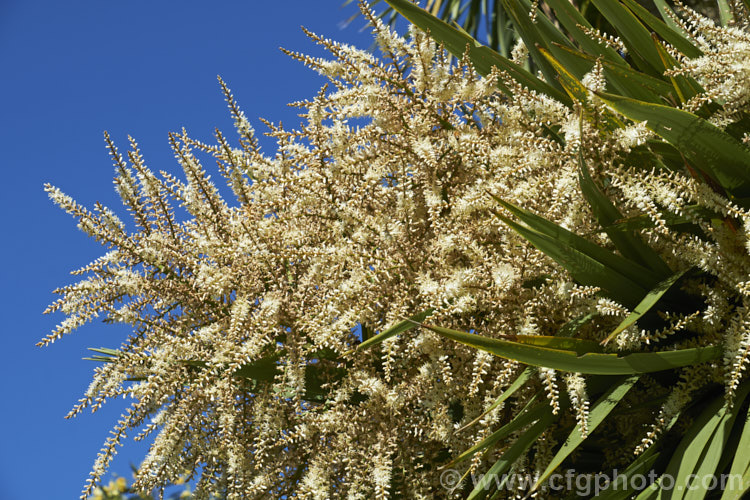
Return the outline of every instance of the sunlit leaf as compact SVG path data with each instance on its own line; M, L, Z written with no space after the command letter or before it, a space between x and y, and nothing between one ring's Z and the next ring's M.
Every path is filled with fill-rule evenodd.
M748 407L744 420L741 424L743 429L741 435L732 463L729 476L731 483L729 487L724 490L721 500L738 500L742 498L744 493L750 489L750 483L745 482L746 487L737 484L733 479L750 471L750 407Z
M579 181L582 193L589 204L596 219L603 227L619 251L624 257L640 264L650 269L662 279L670 275L672 271L655 251L645 244L639 236L633 233L614 230L610 226L616 221L622 219L622 215L609 199L598 187L591 176L582 153L579 149Z
M433 313L433 309L428 309L400 322L384 331L364 341L357 346L355 350L360 351L381 343L390 338L412 329Z
M606 291L610 297L628 307L635 307L650 288L658 283L658 278L653 272L634 262L626 259L583 238L545 219L495 197L497 202L520 219L526 226L519 224L500 214L495 215L536 247L569 271L578 282L587 286L596 286Z
M655 76L659 75L659 57L653 44L649 30L626 8L618 0L592 0L594 5L615 28L620 38L626 47L636 66L642 71Z
M580 354L584 350L556 349L502 339L491 338L436 326L423 324L423 327L441 336L496 355L530 365L550 368L562 371L586 374L613 375L629 375L641 373L648 373L692 365L716 359L724 351L721 345L714 346L663 351L634 353L621 356L613 353L589 352ZM588 346L591 341L581 341L582 345Z
M621 0L625 5L643 21L646 25L663 39L685 55L692 58L696 58L703 55L702 51L693 45L681 27L670 17L665 12L673 12L664 0L653 0L662 16L663 21L657 18L639 3L634 0Z
M687 76L686 75L668 75L681 104L688 101L697 95L705 91L694 78ZM673 69L679 66L678 62L669 54L665 48L655 35L653 35L654 44L658 53L662 64L660 68L665 72Z
M620 333L633 324L646 314L652 307L656 305L663 296L689 269L686 269L671 276L658 284L655 288L651 290L635 308L616 328L602 343L605 344L613 339Z
M483 413L473 420L457 430L456 432L460 432L474 425L493 410L503 403L517 391L526 384L526 383L536 371L536 368L532 367L526 367L523 371L514 381Z
M722 130L709 122L689 112L667 106L641 102L628 98L602 93L597 93L601 98L617 111L629 118L638 121L646 121L647 127L673 145L696 167L710 174L722 186L736 197L750 197L750 151L745 146Z
M557 74L558 80L566 92L575 100L580 103L589 112L587 116L590 120L595 111L589 101L589 90L573 74L569 72L563 64L552 56L548 50L539 47L539 52L548 62ZM611 132L619 128L624 127L624 124L618 116L606 108L602 113L597 114L597 119L601 120L604 130Z
M469 500L476 500L485 498L492 491L491 489L496 479L501 479L503 475L518 458L529 449L542 433L548 428L551 423L553 418L551 412L544 415L512 444L493 465L476 485L470 494L467 498ZM500 489L504 486L500 484Z
M663 96L669 94L672 85L663 80L636 70L625 64L623 59L614 62L607 59L603 59L572 49L551 44L551 53L562 62L561 52L569 54L567 60L574 58L589 62L589 68L593 67L594 63L598 60L602 66L605 77L609 85L622 95L646 102L661 103L665 102Z
M695 489L685 488L676 488L670 491L670 498L677 500L703 498L708 491L701 480L694 481L690 478L702 478L714 475L720 457L740 405L750 391L750 383L745 383L736 394L736 407L728 408L723 394L718 395L703 411L688 430L675 450L671 460L667 467L664 475L669 478L669 482L678 485L692 485Z
M596 428L602 423L613 409L628 392L638 380L638 375L625 378L618 382L613 382L607 391L594 403L589 412L588 421L589 433L593 433ZM552 459L546 469L536 481L530 492L537 490L562 463L569 456L575 451L586 438L581 432L580 426L576 425L571 433Z
M546 401L535 405L529 408L536 398L534 398L526 407L517 413L510 422L504 425L476 444L459 455L443 467L449 467L473 457L473 455L496 444L500 440L536 421L551 412L551 408Z
M562 91L541 80L525 69L499 54L488 47L482 45L474 39L420 8L408 0L386 0L389 4L412 23L423 30L428 31L433 39L443 44L448 51L457 57L461 57L468 50L470 58L477 72L482 75L489 74L493 66L508 73L518 83L532 90L545 94L566 104L571 104L569 97ZM511 94L509 89L500 82L499 87L504 93Z

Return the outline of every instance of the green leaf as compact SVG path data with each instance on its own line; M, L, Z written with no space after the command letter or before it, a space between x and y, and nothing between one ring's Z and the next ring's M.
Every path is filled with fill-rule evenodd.
M627 274L618 272L608 265L574 244L568 246L566 242L527 228L497 214L509 227L518 233L538 249L554 260L568 271L576 281L585 286L595 286L600 288L616 301L627 306L631 306L637 303L646 292L645 288L641 287L629 278ZM617 257L614 253L610 257Z
M604 75L608 82L621 94L638 100L657 103L663 102L662 96L670 92L672 86L663 80L638 71L624 64L624 60L620 59L616 63L606 59L600 59L604 71ZM597 60L595 56L552 44L551 51L561 62L560 52L564 52L569 55L568 60L572 57L588 61L590 69Z
M657 283L658 279L652 272L642 266L633 263L571 232L566 229L531 212L491 195L501 206L517 217L532 230L553 238L557 239L563 243L579 250L606 264L617 272L632 276L634 281L642 287Z
M623 256L650 269L662 279L670 275L671 270L656 252L641 240L636 234L609 229L615 221L622 219L622 215L609 199L599 188L593 180L585 161L581 150L579 148L579 181L583 195L589 204L596 219L603 227L612 241Z
M750 485L750 469L748 469L742 477L742 484L745 485ZM746 486L744 491L746 492L750 490L750 486ZM746 498L744 495L742 498Z
M538 78L525 69L487 47L480 44L474 39L458 30L407 0L387 0L385 1L412 23L421 29L429 32L431 37L439 43L443 44L448 51L457 57L462 57L468 48L470 58L477 72L483 76L489 74L493 66L508 73L516 82L530 89L547 95L567 105L572 104L568 96L563 92ZM505 94L512 95L509 89L501 83L497 85Z
M506 338L521 344L547 348L548 349L553 349L573 351L580 355L592 352L602 352L601 344L591 340L580 339L562 336L522 335L513 335Z
M590 27L588 22L569 1L565 2L556 1L548 2L555 13L555 24L536 7L536 20L533 24L529 18L529 13L532 7L528 0L504 0L512 14L516 26L530 52L532 59L541 68L547 68L547 61L540 58L541 51L545 50L552 54L565 69L579 80L591 70L595 61L600 57L609 64L624 64L624 60L615 50L594 40L581 29L578 25ZM659 102L658 97L643 89L628 84L616 77L612 79L616 88L627 95L635 98L654 99ZM569 40L573 39L591 55L586 58L581 58ZM556 25L563 24L568 33L564 35ZM544 75L551 79L548 69Z
M653 0L656 7L665 24L673 30L687 39L688 34L671 16L675 15L675 13L665 0ZM659 32L654 26L649 23L647 18L640 16L653 30ZM684 54L689 55L688 53L683 51Z
M719 13L721 25L726 28L729 24L734 18L732 10L726 0L717 0L717 2Z
M553 417L551 412L544 415L515 441L502 455L475 486L466 500L476 500L485 498L490 492L490 489L495 481L503 476L503 475L519 457L529 449L538 438L552 423Z
M533 6L536 10L535 22L533 24L538 31L542 47L547 47L550 43L563 45L564 46L573 47L569 36L561 31L557 22L553 22L545 13L540 10L538 5L535 1ZM532 7L532 3L528 0L505 0L510 3L514 3L521 6L520 10L516 11L520 14L525 13L526 18L530 21L529 17Z
M493 196L497 202L520 219L527 227L520 225L499 214L495 214L515 231L570 272L574 279L585 285L597 286L606 291L611 298L630 308L638 304L647 291L658 283L658 277L651 271L638 264L617 255L545 219Z
M386 340L392 337L412 329L433 313L433 309L428 309L400 322L388 329L366 340L358 345L355 350L360 351L381 343Z
M609 414L639 379L639 375L635 375L622 379L617 382L613 382L609 389L595 402L590 411L588 420L589 430L591 434L602 423ZM575 451L586 438L581 432L580 426L576 425L565 442L552 459L547 467L532 487L529 493L536 491L573 451Z
M527 382L532 375L536 372L536 368L532 367L526 367L520 375L515 380L495 401L492 405L479 416L456 431L456 432L460 432L474 425L484 417L510 397Z
M631 375L641 373L648 373L696 364L716 359L723 353L723 347L719 345L678 350L634 353L622 356L612 353L588 352L581 354L584 349L556 349L502 339L496 339L431 325L422 324L422 326L444 337L487 352L533 366L545 367L567 372L575 372L585 374L616 375ZM581 341L582 345L588 346L591 341ZM574 341L579 339L568 339Z
M750 382L747 381L740 386L739 390L736 391L732 406L726 409L726 414L723 420L719 423L710 440L705 447L698 465L694 472L696 476L701 478L713 476L718 478L719 474L724 470L717 466L722 463L722 457L728 449L735 453L744 451L739 448L735 449L728 442L744 402L750 392ZM697 491L692 490L687 492L685 498L689 500L695 500L704 497ZM724 399L724 394L718 397ZM711 491L705 488L705 492Z
M602 344L606 344L631 325L637 321L653 307L662 297L689 269L687 269L673 275L661 282L645 296L641 302L636 307L617 327L607 338L602 341Z
M536 405L529 409L536 397L535 396L523 410L517 413L511 421L498 429L478 443L463 452L443 467L450 467L456 464L464 461L470 458L475 454L494 445L502 439L536 421L543 417L544 415L551 414L551 409L549 405L546 401Z
M554 12L556 21L560 23L565 29L571 38L575 40L579 46L583 48L588 54L592 54L592 59L596 59L600 54L606 60L617 63L622 63L623 60L616 50L591 38L581 27L593 29L591 25L575 6L568 0L547 0L546 2Z
M504 10L509 14L518 33L522 38L531 58L541 70L547 82L556 82L554 70L544 57L541 56L539 48L547 48L549 40L549 32L546 37L541 34L537 28L536 24L531 21L529 13L532 5L525 5L519 0L501 0ZM566 43L565 38L558 32L560 36L556 36L558 43ZM536 13L543 17L540 13Z
M654 482L642 491L640 493L634 500L654 500L658 498L660 491L658 482Z
M669 78L672 83L675 92L679 99L680 103L684 103L699 94L705 91L694 78L682 75L670 75ZM652 37L662 64L660 68L665 72L679 66L679 64L666 50L655 34Z
M538 48L539 52L556 72L560 83L565 91L575 100L581 103L588 112L587 117L591 120L595 112L590 102L588 89L571 73L567 69L561 62L555 59L550 52L542 48ZM619 128L623 128L624 124L617 115L606 108L602 113L597 113L597 118L601 120L604 125L604 129L611 132Z
M657 18L635 0L622 0L623 3L634 13L652 30L664 40L689 58L697 58L703 55L703 52L690 42L688 36L678 24L666 14L665 8L671 10L664 0L654 0L655 4L662 14L664 21Z
M626 117L638 121L646 121L649 128L679 150L695 167L708 173L735 197L750 197L750 151L745 146L716 126L694 114L672 107L642 102L627 98L603 93L596 93L608 104Z
M642 71L656 76L660 74L658 70L659 64L659 57L652 42L650 33L634 15L617 0L591 0L595 6L616 30L619 37L628 50L630 56L637 67Z
M746 383L736 395L736 406L732 409L728 408L723 394L718 396L708 405L691 426L677 447L672 458L665 471L664 477L669 477L676 487L669 491L669 498L676 500L684 499L689 500L703 498L708 490L704 489L700 479L714 474L725 443L738 412L737 409L750 391L750 384ZM691 478L699 478L692 483L695 489L688 489L683 487L691 484Z
M101 347L99 348L88 348L88 350L102 354L106 356L114 357L118 357L120 355L120 351L118 350L107 348Z
M750 489L750 483L746 482L747 487L742 487L742 485L737 485L733 478L741 476L750 470L750 408L749 406L743 425L743 429L730 470L728 483L731 487L724 490L721 500L738 500L742 498L744 493Z

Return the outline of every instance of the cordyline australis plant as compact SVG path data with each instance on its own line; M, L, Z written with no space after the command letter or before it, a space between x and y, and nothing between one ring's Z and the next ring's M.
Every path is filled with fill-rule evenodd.
M332 80L313 100L299 103L305 122L293 132L268 123L279 148L273 156L262 154L249 123L222 82L239 135L239 148L217 131L215 146L195 141L184 132L169 138L185 178L148 170L133 140L126 160L106 137L117 171L116 186L138 229L132 232L105 206L90 212L50 185L49 195L110 251L78 272L82 281L58 290L63 297L48 309L69 316L42 344L47 344L95 317L131 325L134 333L117 349L99 349L93 383L70 416L123 394L135 398L101 451L84 494L88 495L126 434L157 435L133 485L144 492L187 478L196 480L195 497L407 498L565 496L545 481L556 469L630 476L653 471L681 485L691 477L726 473L741 478L722 491L703 481L696 490L668 490L661 480L639 493L642 482L621 482L597 495L603 498L655 498L663 494L740 498L750 481L749 381L743 377L750 354L750 150L745 146L750 130L750 39L744 5L722 3L728 25L722 27L686 8L658 19L632 0L592 2L618 33L599 33L565 0L546 1L554 20L524 0L503 0L521 40L508 60L405 0L387 0L420 29L401 39L362 6L380 47L382 58L309 34L334 55L332 61L290 54ZM235 199L224 200L199 160L212 156ZM538 480L501 485L502 473L530 474ZM447 466L460 474L487 473L477 484L444 474ZM179 221L173 206L183 206L190 216ZM538 73L526 71L529 57Z

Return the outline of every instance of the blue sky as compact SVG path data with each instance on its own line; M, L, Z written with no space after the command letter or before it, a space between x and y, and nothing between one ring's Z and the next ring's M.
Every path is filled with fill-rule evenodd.
M178 172L167 142L167 133L185 127L193 137L211 142L214 126L231 133L231 122L215 76L222 75L258 132L264 130L258 116L297 126L296 110L285 107L286 102L312 97L323 82L319 76L281 53L278 48L322 54L300 31L300 24L331 38L366 48L372 43L368 32L360 32L361 19L343 29L342 22L357 11L355 4L340 8L343 0L227 1L38 1L4 0L0 1L0 150L4 187L0 198L3 232L0 284L3 323L0 386L2 397L0 459L0 499L77 498L98 451L126 402L112 402L94 415L86 413L71 421L63 418L89 384L94 364L83 360L87 347L118 346L126 331L96 322L44 349L33 345L62 320L62 316L42 316L42 311L55 297L50 291L74 281L68 272L100 256L103 249L76 229L75 222L50 202L41 188L50 181L88 207L98 200L124 214L112 187L113 170L102 138L106 129L124 151L128 133L136 137L151 169ZM147 449L129 441L113 463L112 472L129 475L129 463L137 463Z

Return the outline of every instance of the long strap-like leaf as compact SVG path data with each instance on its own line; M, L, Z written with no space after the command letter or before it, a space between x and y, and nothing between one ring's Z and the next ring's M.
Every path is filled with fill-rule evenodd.
M662 479L665 487L667 479L675 487L659 491L657 498L668 498L676 500L695 500L704 498L709 490L702 480L707 477L714 476L733 424L739 409L750 391L750 383L745 383L736 394L735 407L728 408L723 394L719 394L704 410L698 417L685 435L675 451Z
M499 54L488 47L482 45L470 36L454 28L408 0L386 0L386 2L416 26L425 31L429 32L431 37L438 42L443 44L448 51L457 57L461 57L468 49L470 58L477 72L482 75L489 74L493 66L508 73L516 82L530 89L547 95L567 105L572 105L572 101L564 92L541 80L525 69ZM509 89L500 82L499 87L505 94L512 95Z
M448 463L445 467L449 467L466 460L470 458L477 453L492 446L502 439L536 421L546 414L551 413L551 408L547 402L539 403L530 408L532 401L524 409L517 413L511 421L498 429L475 445L465 451Z
M654 0L654 2L663 14L665 21L658 19L645 8L634 0L620 0L651 29L667 42L688 57L695 58L702 56L703 52L691 43L685 32L662 10L665 8L671 10L663 0Z
M602 341L602 344L606 344L631 325L637 321L653 307L661 298L688 270L684 270L671 276L658 284L655 288L650 291L636 307L618 326L609 336Z
M713 360L720 356L723 351L722 345L666 351L635 353L622 356L612 353L589 352L585 354L571 350L550 348L508 340L491 338L436 326L423 324L422 326L444 337L464 344L508 359L512 359L529 365L545 367L562 371L586 374L615 375L629 375L666 370ZM589 341L581 341L588 345ZM568 339L574 341L579 339Z
M598 427L638 380L639 376L635 375L623 379L618 382L613 382L609 389L594 404L589 413L588 422L589 432L593 432ZM548 466L542 474L537 480L529 493L532 493L538 489L572 452L576 450L586 438L581 432L580 426L576 426L570 434L567 439L550 462Z
M623 256L650 269L662 280L668 277L672 272L663 259L636 234L611 229L611 225L616 221L622 219L622 215L605 194L601 191L592 178L582 153L579 149L579 165L580 169L579 180L582 193L589 204L598 222L605 230L612 241Z
M493 491L493 486L499 490L504 486L504 480L508 478L504 475L515 461L533 445L541 434L549 427L553 419L551 412L544 415L510 446L502 455L498 460L476 484L473 490L467 498L467 500L475 500L484 499L487 495Z
M730 485L724 491L721 500L740 500L747 491L750 490L750 482L745 482L745 484L737 484L737 478L748 475L750 471L750 406L746 413L745 419L742 423L743 428L739 442L732 463L729 474Z
M626 8L617 0L592 0L594 5L615 28L620 38L625 45L636 66L642 71L654 75L659 75L659 57L654 46L648 29Z
M567 47L562 47L552 44L551 53L562 62L560 55L563 51L569 55L565 61L575 58L588 61L590 69L598 59L603 66L605 78L619 94L635 99L647 102L660 103L664 102L661 96L669 94L672 86L666 81L636 70L625 64L624 60L612 61L608 59L599 59L590 54L574 50Z
M610 106L628 118L638 121L646 121L646 126L678 149L695 167L706 172L716 179L720 185L736 197L744 198L750 196L750 150L724 131L707 121L689 112L671 107L643 102L610 94L596 93Z
M660 280L654 272L599 246L552 222L493 196L498 203L519 218L526 226L517 223L500 214L495 214L515 231L570 272L574 279L587 286L596 286L606 291L608 296L629 308L635 307L652 287Z

